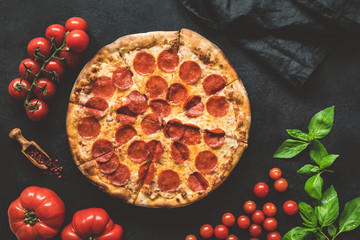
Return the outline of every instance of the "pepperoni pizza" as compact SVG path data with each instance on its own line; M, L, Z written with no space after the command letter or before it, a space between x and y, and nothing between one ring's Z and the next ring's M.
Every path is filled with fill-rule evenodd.
M181 31L153 32L124 36L101 49L83 69L75 82L70 98L67 117L67 132L70 146L75 162L84 175L93 183L106 192L133 204L149 207L175 207L184 206L203 198L215 189L225 180L237 163L247 146L250 124L250 106L246 91L233 68L220 49L203 37L191 30L183 29Z

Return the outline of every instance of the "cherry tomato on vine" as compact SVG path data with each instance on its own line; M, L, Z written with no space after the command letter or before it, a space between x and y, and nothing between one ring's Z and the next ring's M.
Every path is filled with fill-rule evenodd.
M185 239L186 240L197 240L196 236L192 234L188 235L187 235Z
M270 179L271 178L275 180L279 179L281 177L282 173L282 171L278 168L272 168L269 172Z
M36 74L40 71L41 67L39 63L34 60L30 58L28 58L21 61L19 67L19 73L22 79L25 79L30 81L34 79ZM29 71L26 71L26 69L29 69Z
M18 100L25 100L26 96L28 92L26 89L30 89L31 84L27 81L23 79L19 78L14 78L10 83L8 87L9 94L13 99Z
M266 197L267 196L269 192L269 188L267 184L263 182L261 182L257 183L254 187L254 193L257 197L262 198Z
M70 32L69 32L65 39L66 44L70 47L70 49L74 51L75 52L81 53L81 52L85 51L88 46L89 42L89 38L85 31L79 30L74 30Z
M257 207L255 202L250 200L246 202L245 201L244 208L243 206L245 212L249 214L251 214L255 212L256 211L256 207Z
M85 32L86 32L88 28L88 24L87 23L83 18L77 17L71 17L66 21L65 26L66 30L70 31L77 30L81 30Z
M214 234L216 238L220 239L224 239L228 237L229 233L229 232L228 228L224 225L220 224L215 227Z
M238 240L237 236L236 236L232 234L230 235L225 239L228 240Z
M50 44L48 40L42 37L37 37L39 38L35 38L30 41L27 47L27 49L29 56L33 59L46 59L50 57L51 53L51 48Z
M226 213L224 214L223 214L222 218L222 222L225 226L230 227L234 225L236 221L236 220L233 214L231 213Z
M251 236L255 237L259 237L262 233L262 229L260 225L254 224L252 224L249 228L249 232Z
M275 190L279 192L283 192L287 190L288 186L288 184L287 180L283 178L279 178L279 179L275 181L274 186Z
M70 50L69 46L65 45L59 53L59 57L61 58L65 58L65 63L68 67L72 68L77 66L79 63L81 59L81 54L75 52Z
M284 214L291 215L295 215L298 211L298 205L295 201L289 200L285 202L284 201L283 207L283 211L286 213Z
M276 205L270 202L269 202L265 204L264 203L263 210L264 214L269 217L272 217L276 215L277 211L277 207L275 206Z
M278 232L275 231L273 232L268 233L267 238L267 240L281 240L282 237L281 236Z
M57 47L60 47L63 43L66 31L65 27L59 24L52 24L46 29L45 34L46 38L50 41L51 36L53 39L54 37L54 42Z
M34 94L37 98L42 100L47 101L51 99L55 96L56 92L56 87L55 83L50 80L46 78L40 78L36 80L36 83L38 86L34 86L33 89L32 88ZM40 88L44 88L45 89L45 93L42 89ZM41 87L38 87L39 85Z
M54 80L57 80L63 77L64 73L64 66L62 62L58 59L53 59L49 61L45 67L45 69L46 71L43 71L43 74L46 78ZM46 72L47 70L49 72ZM54 72L56 73L53 73Z
M26 109L26 113L29 118L34 121L40 121L44 119L45 119L48 114L48 105L44 102L42 100L36 99L32 99L29 103L33 106L27 106Z
M278 223L276 219L271 217L264 219L263 225L264 229L270 232L275 230L278 226Z
M200 235L204 238L206 239L212 237L214 231L213 227L209 224L204 224L200 229Z
M242 215L238 217L237 222L238 226L242 229L245 229L249 227L250 225L250 221L249 217L245 216L246 215Z
M265 217L264 213L260 210L256 210L253 214L252 217L252 221L257 224L261 224L265 219Z

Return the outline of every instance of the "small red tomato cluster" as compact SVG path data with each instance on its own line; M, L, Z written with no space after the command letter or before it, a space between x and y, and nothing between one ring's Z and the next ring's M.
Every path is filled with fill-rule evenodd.
M262 210L258 209L256 203L253 201L249 200L243 206L244 211L252 217L243 214L236 219L232 213L225 213L222 217L222 224L218 225L214 228L209 224L204 224L200 229L200 236L205 239L211 238L214 235L217 239L238 240L238 238L234 235L229 235L229 227L232 227L236 222L240 229L249 229L249 233L253 237L249 240L258 240L263 231L262 228L268 231L267 240L279 240L282 238L279 232L275 231L278 226L278 222L274 217L277 213L277 209L276 205L270 202L263 205ZM282 173L279 168L274 168L270 170L269 175L275 181L274 186L275 190L279 192L283 192L287 190L288 186L288 183L285 178L281 178ZM269 186L264 182L258 182L254 188L254 194L259 198L265 198L269 193ZM296 202L290 200L283 203L283 211L288 215L295 215L298 211L298 206ZM185 240L197 240L197 236L191 234L186 236Z
M11 81L8 87L9 94L14 99L24 101L27 116L34 121L41 121L48 115L48 105L44 102L52 99L56 93L56 86L54 82L58 82L63 76L65 72L65 66L70 67L74 67L80 62L81 54L88 46L89 42L89 38L86 32L88 27L86 21L79 17L72 17L65 22L65 27L59 24L50 25L45 32L45 37L38 37L33 39L28 43L27 50L30 57L22 60L19 66L19 70L20 78L16 78ZM35 99L30 99L32 95Z

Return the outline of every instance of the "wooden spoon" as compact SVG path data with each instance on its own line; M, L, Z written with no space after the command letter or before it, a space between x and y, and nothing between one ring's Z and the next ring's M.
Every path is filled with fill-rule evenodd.
M32 164L39 168L43 170L47 170L48 168L45 164L41 164L34 159L33 157L28 154L27 154L26 150L29 148L33 148L38 151L45 156L48 160L49 161L51 161L50 157L33 141L29 141L24 138L20 129L18 128L13 128L9 134L9 137L18 141L22 147L22 148L21 152L29 159Z

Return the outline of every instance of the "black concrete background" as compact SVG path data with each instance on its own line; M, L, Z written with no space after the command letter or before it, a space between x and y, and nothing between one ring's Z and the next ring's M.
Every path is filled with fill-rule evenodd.
M359 41L354 39L336 48L317 69L302 89L295 89L271 74L250 56L230 42L218 32L207 29L198 22L176 1L122 1L110 0L104 1L66 0L50 1L43 0L31 1L3 0L0 4L0 101L1 105L0 120L1 171L0 180L0 231L2 239L15 239L8 226L7 219L7 209L9 204L16 199L24 188L34 185L51 188L63 199L66 205L66 225L70 222L72 215L78 210L91 207L100 207L107 210L115 222L121 224L124 229L124 239L184 239L187 234L192 233L198 234L198 230L203 223L219 224L222 214L229 211L238 216L242 213L242 205L246 200L253 199L260 204L269 201L276 203L279 209L284 201L289 199L310 201L303 190L305 178L296 174L296 170L310 160L307 153L290 161L272 159L272 155L286 137L285 128L299 128L305 131L312 115L325 107L336 105L335 125L332 133L322 141L330 153L341 154L333 167L335 174L324 174L326 188L333 183L340 197L341 210L346 201L360 196L360 161L360 128L359 124L360 112L359 106L360 100L360 48ZM65 129L65 121L68 97L74 81L81 68L67 71L66 75L59 85L56 99L49 103L50 111L48 119L41 123L34 123L27 119L22 104L10 98L7 91L8 84L14 78L18 77L18 65L21 60L28 57L26 50L27 43L34 37L43 36L47 26L54 23L64 24L67 18L80 15L89 23L90 45L84 56L84 63L88 60L103 46L126 34L159 30L177 30L184 27L195 30L209 39L221 48L234 66L248 91L252 109L252 122L249 147L231 176L219 189L203 200L190 206L178 209L147 209L126 204L103 193L90 184L75 167L69 149ZM59 180L52 176L43 175L21 155L19 145L8 138L9 131L15 127L20 127L25 137L37 141L53 158L58 158L64 166L64 178ZM260 180L272 184L267 174L268 170L276 166L281 168L290 185L289 190L283 194L275 193L272 187L269 197L262 201L257 200L252 193L252 186ZM282 234L301 222L299 216L287 217L280 210L277 216L279 223L279 230ZM338 236L338 239L347 240L359 239L360 230ZM234 227L230 231L238 235L240 239L250 239L249 234ZM262 239L267 239L263 233Z

